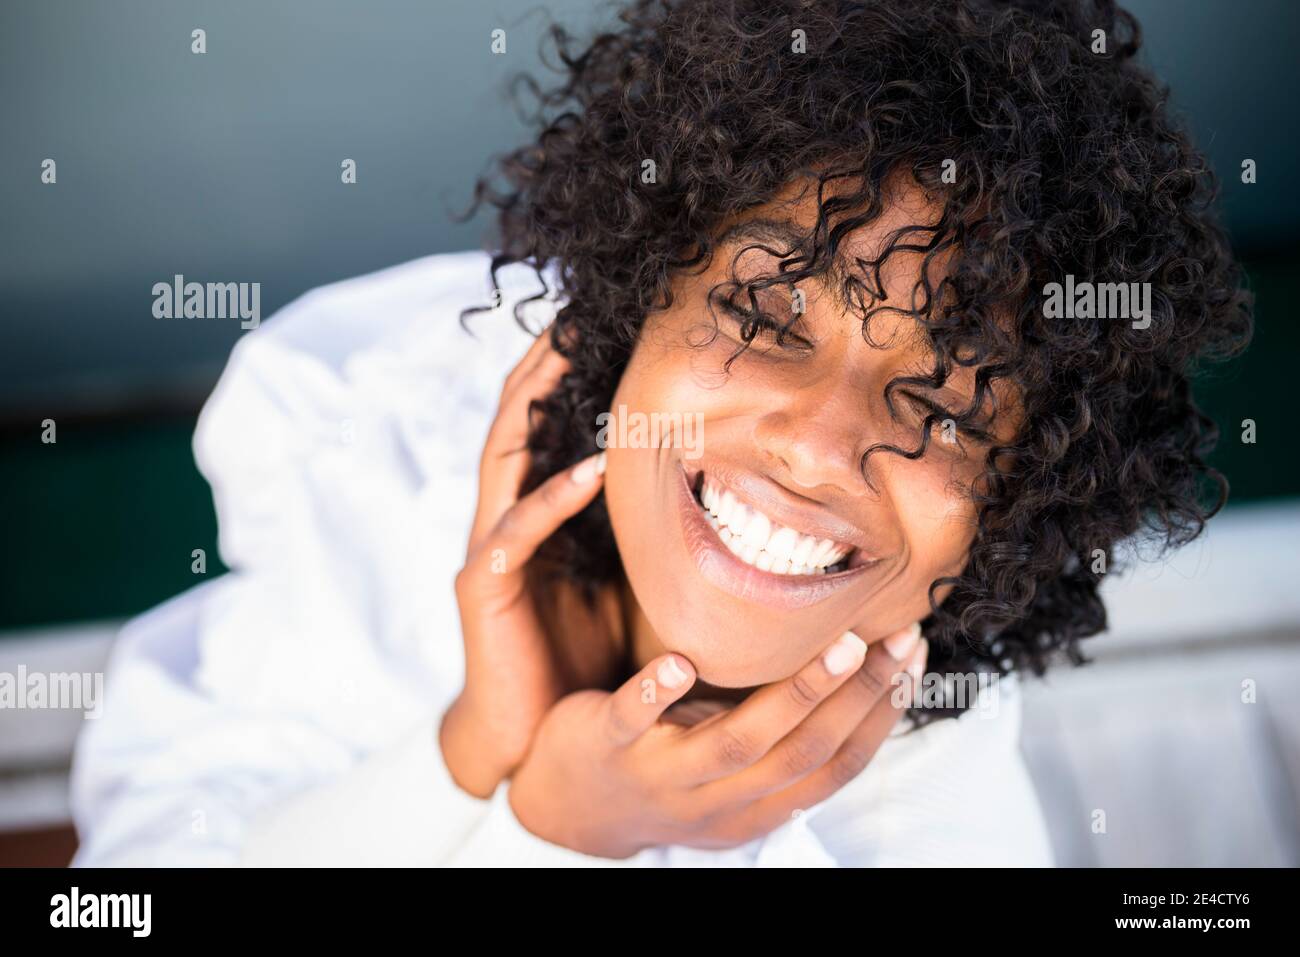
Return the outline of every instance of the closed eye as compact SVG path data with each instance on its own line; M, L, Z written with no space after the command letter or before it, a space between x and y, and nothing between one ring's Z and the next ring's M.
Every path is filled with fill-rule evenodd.
M901 394L919 408L928 413L933 413L941 420L951 420L958 423L958 413L948 409L926 396L910 392L902 392ZM974 425L966 424L957 424L958 431L966 435L974 441L982 443L993 443L997 438L991 433Z
M756 339L760 339L771 342L779 347L788 348L794 343L794 348L802 350L812 350L813 343L787 326L774 320L766 313L743 308L729 299L720 297L717 301L725 313L736 321L740 329L742 339L748 342Z

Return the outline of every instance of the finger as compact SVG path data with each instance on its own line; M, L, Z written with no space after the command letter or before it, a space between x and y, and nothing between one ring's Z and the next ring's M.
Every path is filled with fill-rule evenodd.
M502 390L503 396L513 391L522 379L535 367L542 356L549 351L553 351L551 336L551 329L547 328L540 333L507 375Z
M682 697L694 683L697 674L690 662L679 654L669 654L653 660L607 698L605 722L610 742L615 747L625 747L637 739L657 723L663 712Z
M533 402L544 398L554 389L563 373L569 368L569 361L549 347L549 337L543 336L538 341L544 348L528 366L517 369L511 375L520 375L514 380L508 379L500 398L497 411L485 442L483 457L484 464L491 466L494 462L523 448L529 431L529 412Z
M745 803L787 787L829 762L884 696L889 698L900 685L900 675L906 674L919 634L919 625L912 625L873 645L861 667L854 673L854 679L844 684L749 768L709 784L709 799L725 803Z
M514 587L514 580L540 545L566 521L591 503L603 486L606 454L602 452L583 460L576 465L552 476L536 489L510 507L483 541L482 547L474 551L467 566L468 578L479 598L485 598L493 591L504 591Z
M723 701L698 699L691 701L683 702L668 709L662 716L663 721L671 723L687 728L695 727L730 710L733 706Z
M845 632L819 656L788 678L760 688L726 716L691 733L685 740L692 753L686 759L695 783L711 781L730 776L758 762L860 667L866 654L866 643L852 632Z
M501 413L508 409L515 411L521 409L526 412L528 402L545 393L538 388L538 380L556 378L556 370L563 371L570 363L554 347L550 329L542 332L507 376L502 388L498 406L498 415L494 417L494 427L503 420ZM505 431L502 435L508 439L512 433Z
M553 392L562 376L569 368L568 361L552 350L545 352L521 380L502 396L501 404L486 439L480 461L479 495L471 539L474 544L493 527L517 500L530 463L526 447L530 426L531 405Z
M747 825L762 834L768 833L792 816L797 811L809 809L826 800L858 776L875 756L909 706L909 696L889 694L880 697L864 719L849 735L830 760L815 771L788 787L750 804L741 814ZM910 683L919 683L929 645L922 640L909 661L899 663L900 673L909 672Z

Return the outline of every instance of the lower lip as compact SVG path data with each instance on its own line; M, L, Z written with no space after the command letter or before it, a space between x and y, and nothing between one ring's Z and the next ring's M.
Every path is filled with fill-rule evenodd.
M710 524L691 489L685 471L680 471L678 495L685 544L701 574L710 584L737 598L781 609L804 608L823 601L856 584L880 565L879 561L870 562L841 572L812 575L779 575L763 571L740 560L721 540Z

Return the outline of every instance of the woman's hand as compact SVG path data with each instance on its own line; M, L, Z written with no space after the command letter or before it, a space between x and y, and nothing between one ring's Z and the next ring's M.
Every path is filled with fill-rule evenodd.
M850 781L866 766L903 712L906 697L892 694L899 674L908 674L914 688L923 668L927 648L914 625L869 649L849 632L794 676L759 689L743 702L688 728L660 718L693 684L696 672L681 655L657 658L615 692L578 691L559 701L542 722L531 750L510 784L509 801L521 825L543 839L589 854L623 859L648 846L674 844L713 849L739 846L768 833L790 819L794 811L817 805Z
M444 717L439 736L447 766L456 782L468 792L485 798L524 758L533 734L546 711L565 693L553 648L526 582L525 567L539 546L565 521L593 501L603 485L604 454L590 458L552 477L521 500L518 493L530 463L526 447L531 402L551 392L568 365L550 346L550 334L544 332L506 379L498 410L481 457L479 497L465 564L455 583L465 649L465 687Z

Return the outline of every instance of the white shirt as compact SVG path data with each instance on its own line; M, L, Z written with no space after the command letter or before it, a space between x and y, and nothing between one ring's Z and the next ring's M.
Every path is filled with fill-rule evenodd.
M1020 703L1015 681L1001 683L996 717L979 710L888 739L864 772L835 795L760 840L728 852L659 846L621 862L590 857L547 843L521 828L506 801L508 781L487 801L461 792L448 775L435 734L442 714L461 688L464 658L453 590L476 501L478 459L505 375L531 341L510 315L514 302L541 289L531 268L515 264L502 272L503 307L471 318L472 338L458 324L462 307L489 301L486 253L470 252L429 257L312 291L242 338L199 420L194 442L197 464L214 489L222 558L232 570L127 623L113 652L103 717L87 724L74 758L72 801L81 844L74 863L82 865L836 865L1051 865L1050 849L1037 800L1019 754ZM554 315L554 301L527 307L536 329Z

